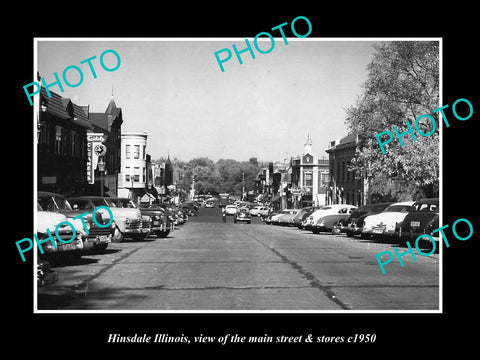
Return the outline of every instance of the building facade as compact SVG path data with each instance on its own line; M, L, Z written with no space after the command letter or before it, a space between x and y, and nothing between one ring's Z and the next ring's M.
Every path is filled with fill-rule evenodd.
M368 202L368 189L363 178L359 178L354 171L349 169L350 162L355 156L356 149L362 144L362 140L356 134L352 134L340 139L334 140L330 142L326 151L329 155L329 161L330 179L327 194L327 198L328 204L349 204L357 206L363 205Z
M37 189L41 191L50 191L72 196L83 194L88 185L86 176L87 166L87 132L94 129L93 125L88 118L88 107L84 107L74 104L70 99L64 98L51 91L51 97L48 96L43 86L36 101L38 101L37 126Z
M143 132L123 132L121 135L121 149L120 153L121 157L121 171L118 176L118 196L123 197L128 197L132 199L136 202L146 193L147 181L147 155L146 151L147 139L147 133Z
M307 140L304 146L304 152L302 156L291 158L292 192L294 207L318 206L322 206L326 204L327 200L326 194L329 177L329 173L328 160L324 158L318 159L313 154L311 137L307 135Z
M118 192L118 175L121 170L121 126L123 122L122 110L116 106L115 101L111 99L104 113L98 113L90 112L89 119L94 126L93 131L87 134L87 149L90 162L87 163L87 179L92 186L91 195L98 195L101 183L103 183L104 190L103 194L111 196L117 196ZM99 144L103 144L106 148L106 152L104 156L98 156L95 151L95 147ZM98 166L99 161L104 163L104 171L102 175Z

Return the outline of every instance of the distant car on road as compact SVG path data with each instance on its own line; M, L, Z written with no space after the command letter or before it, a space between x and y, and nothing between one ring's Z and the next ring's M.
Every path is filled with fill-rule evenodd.
M214 208L215 206L215 201L206 201L205 206L205 208Z
M237 211L237 207L234 205L226 205L225 208L225 214L228 215L235 215L236 211Z
M250 209L250 215L259 217L263 215L268 215L269 211L269 208L266 206L261 205L257 205Z
M248 207L247 209L246 207L243 208L238 208L234 216L234 223L241 222L246 222L250 224L251 222L251 218Z

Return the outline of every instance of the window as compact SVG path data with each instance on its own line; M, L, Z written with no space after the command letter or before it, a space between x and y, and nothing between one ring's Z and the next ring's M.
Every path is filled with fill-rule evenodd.
M140 171L139 167L134 167L134 182L139 182L140 180L140 176L139 171Z
M48 123L44 121L42 121L40 126L40 134L39 138L40 148L44 151L48 151L49 149L48 145L49 145L50 136L49 135L49 131L50 127Z
M125 167L125 180L126 182L130 182L131 181L130 176L130 167Z
M139 159L140 157L140 145L134 145L134 159Z
M146 157L146 145L143 145L143 158L145 161Z
M126 159L130 159L130 146L128 143L126 146L125 144Z
M314 185L313 184L312 172L304 172L304 186L310 187Z
M66 145L66 129L60 126L55 126L55 153L61 155L66 155L66 150L67 152Z
M77 134L76 132L72 130L70 133L70 154L68 155L75 156L73 157L77 156L76 147Z
M146 180L146 169L147 168L143 167L143 180L142 180L145 184Z

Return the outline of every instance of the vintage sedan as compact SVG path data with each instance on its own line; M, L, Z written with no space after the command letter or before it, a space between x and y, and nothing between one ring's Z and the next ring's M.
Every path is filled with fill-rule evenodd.
M261 216L261 220L265 222L268 226L269 225L272 223L272 218L280 213L276 210L271 210L268 215L264 216Z
M238 208L235 214L233 219L234 221L234 223L241 222L246 222L250 224L251 222L251 216L249 212L249 208L245 207L241 208Z
M300 212L300 209L286 209L284 210L283 210L281 215L278 217L277 222L279 225L286 226L292 226L294 225L293 220L296 215Z
M223 211L224 211L226 215L230 215L232 216L236 214L237 208L235 205L226 205Z
M405 202L397 202L387 207L383 212L365 217L361 235L362 238L387 239L395 235L395 230L399 223L405 218L414 202L412 201L407 201Z
M311 214L308 217L303 224L302 224L305 230L312 231L313 227L321 217L328 215L339 214L345 214L350 215L356 208L356 206L347 204L334 204L330 205L324 206L316 210Z
M353 228L353 232L352 236L359 235L361 236L364 224L364 221L366 217L372 215L377 214L382 212L389 206L393 204L393 202L383 202L385 203L381 203L373 204L372 206L368 211L368 212L358 217Z
M356 227L357 221L360 216L364 215L369 212L373 205L374 204L364 205L360 206L351 213L346 219L342 219L337 222L334 226L338 233L345 233L348 237L352 237L356 231Z
M333 214L321 216L317 221L316 223L312 225L312 230L311 230L314 234L318 234L321 232L333 232L334 227L337 222L344 219L348 218L350 214L348 213L341 213L337 214Z
M37 202L37 210L36 214L37 218L37 230L36 235L39 242L46 239L51 236L53 241L46 241L41 244L42 251L38 252L40 260L52 260L57 255L68 255L74 257L79 257L83 255L84 243L81 232L76 230L77 226L73 224L76 234L74 234L71 226L64 224L57 229L57 226L61 223L69 221L66 216L60 213L50 211L46 211L42 208L41 204Z
M151 226L151 233L155 234L158 237L163 238L167 237L170 231L174 229L174 224L171 222L164 209L158 205L153 205L143 204L137 205L129 198L109 197L107 200L114 203L117 207L128 208L135 208L140 210L143 218L142 227L146 227Z
M59 213L65 215L70 223L72 223L75 227L76 231L80 233L84 242L84 249L98 251L105 250L112 239L114 228L113 224L108 227L100 227L95 223L101 224L105 224L109 221L102 216L101 212L96 212L96 223L93 220L92 215L92 211L89 211L88 215L83 216L87 230L84 227L80 218L72 219L86 212L78 209L73 209L69 202L63 195L51 192L38 191L37 196L37 201L40 206L47 211Z
M431 232L439 227L439 198L428 198L426 199L417 200L411 207L409 212L398 226L398 235L401 240L416 240L417 237L423 234L428 234L434 237L438 237L438 232L434 233Z
M269 211L269 207L262 205L257 205L250 209L250 215L255 216L259 216L257 217L268 215Z
M113 202L109 202L107 198L96 196L83 196L81 197L73 197L68 199L73 209L77 209L91 212L95 208L99 206L105 206L109 207L113 215L113 221L115 225L115 230L112 239L113 242L121 242L125 238L130 238L134 240L142 240L150 233L150 225L146 228L142 226L142 217L140 209L130 208L118 208ZM110 220L110 214L106 211L101 214Z
M303 229L303 225L304 220L316 210L320 208L319 207L313 206L303 207L294 217L293 220L293 225L299 228L299 229Z

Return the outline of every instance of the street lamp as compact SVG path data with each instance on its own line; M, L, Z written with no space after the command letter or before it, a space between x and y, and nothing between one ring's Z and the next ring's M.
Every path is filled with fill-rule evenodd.
M103 161L103 156L99 158L98 167L99 172L100 171L101 178L100 189L101 187L100 196L103 197L104 195L104 178L105 164Z

